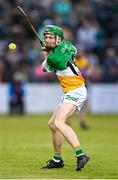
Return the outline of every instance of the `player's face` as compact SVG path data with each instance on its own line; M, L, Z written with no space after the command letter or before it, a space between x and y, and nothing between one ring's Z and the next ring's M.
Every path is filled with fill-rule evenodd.
M46 33L44 36L44 39L45 45L47 48L51 48L52 49L56 47L56 42L55 35L54 34L50 34Z

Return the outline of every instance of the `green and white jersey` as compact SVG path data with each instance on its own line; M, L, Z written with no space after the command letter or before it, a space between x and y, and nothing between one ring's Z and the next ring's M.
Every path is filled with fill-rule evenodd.
M75 75L71 69L67 66L67 62L70 61L76 71L78 72L78 68L74 65L74 58L73 58L76 54L77 53L77 49L73 46L71 42L66 40L63 40L56 48L49 53L45 61L43 62L45 63L44 65L48 72L49 71L55 71L58 78L62 86L64 92L68 92L69 91L77 88L83 85L84 81L81 75Z
M65 40L63 41L53 50L48 54L47 59L47 65L52 69L55 71L60 70L64 70L68 67L66 65L68 60L70 60L73 65L73 62L74 64L73 59L72 57L76 55L77 51L77 50L72 44L70 41Z

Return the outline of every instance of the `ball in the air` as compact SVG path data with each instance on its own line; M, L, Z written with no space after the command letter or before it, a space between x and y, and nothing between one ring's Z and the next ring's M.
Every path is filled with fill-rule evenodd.
M8 47L9 47L9 50L16 50L16 44L14 43L10 43Z

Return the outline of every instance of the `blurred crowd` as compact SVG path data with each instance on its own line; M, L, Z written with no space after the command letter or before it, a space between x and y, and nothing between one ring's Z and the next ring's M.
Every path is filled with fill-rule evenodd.
M14 75L16 72L22 80L26 82L55 82L56 80L54 73L43 73L41 68L41 64L44 58L41 49L40 44L30 28L24 19L18 11L16 7L18 4L22 7L28 15L32 23L36 29L41 38L43 38L43 34L42 34L44 26L50 24L54 24L60 26L64 29L65 38L71 40L77 48L79 54L79 50L81 50L85 57L88 59L90 66L92 66L92 72L89 76L91 82L96 83L118 83L118 0L0 0L0 82L11 82ZM11 50L8 48L8 44L14 42L17 46L16 50Z

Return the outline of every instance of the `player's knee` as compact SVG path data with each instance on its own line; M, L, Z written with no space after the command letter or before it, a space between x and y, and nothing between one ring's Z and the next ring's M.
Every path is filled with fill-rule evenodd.
M56 121L55 120L54 125L57 129L60 129L61 125L62 127L62 122L58 121Z
M55 130L56 127L55 126L53 122L51 120L50 122L49 120L48 125L51 130Z
M50 120L48 123L49 128L50 128L54 125L53 124Z

